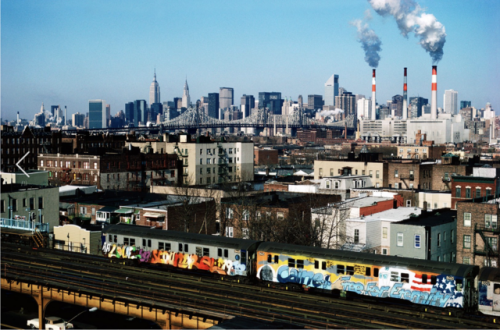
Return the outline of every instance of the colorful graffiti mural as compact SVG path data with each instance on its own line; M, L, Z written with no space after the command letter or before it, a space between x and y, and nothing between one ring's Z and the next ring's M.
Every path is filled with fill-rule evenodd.
M103 254L109 258L114 258L137 259L141 262L155 264L163 264L185 269L191 269L204 270L223 275L236 276L234 275L246 276L246 265L241 263L237 260L233 260L221 258L212 258L205 256L199 256L195 254L158 250L153 250L149 251L126 245L121 246L107 242L102 247Z
M376 267L380 270L378 277L372 276L370 265L346 264L338 266L334 262L323 260L319 261L309 260L299 256L287 256L281 255L268 258L268 254L259 253L257 261L257 277L265 281L271 281L279 283L293 283L313 288L354 292L361 295L367 295L377 297L387 297L408 300L414 303L425 305L441 307L454 307L461 308L463 304L463 288L456 282L463 279L437 274L426 274L430 277L428 282L422 280L422 274L413 272L407 269L391 267ZM289 267L288 259L297 260L303 259L302 268ZM435 284L431 284L430 276L435 276ZM318 264L326 265L319 269ZM267 262L271 259L278 262Z

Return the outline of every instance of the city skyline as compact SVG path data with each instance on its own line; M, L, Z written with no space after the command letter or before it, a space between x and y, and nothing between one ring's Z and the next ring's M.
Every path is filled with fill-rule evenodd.
M42 104L67 106L69 116L77 112L86 113L90 99L104 99L111 105L111 115L125 109L125 103L148 98L154 69L162 91L161 102L169 101L182 96L186 75L189 79L191 102L218 91L223 86L234 88L235 106L243 94L258 97L259 92L278 92L297 101L298 95L324 95L324 84L332 74L339 74L339 86L355 94L371 95L371 69L364 59L364 53L356 37L356 29L349 23L364 16L367 9L371 12L370 28L376 31L382 42L381 58L377 71L377 103L384 103L395 95L403 93L403 68L408 67L408 97L419 96L430 99L431 89L431 59L412 35L407 40L401 35L393 19L377 15L366 0L343 2L313 1L252 2L248 4L206 3L195 1L186 3L113 1L106 2L88 1L63 2L2 1L2 119L15 119L17 113L31 120ZM495 55L500 48L495 36L499 35L500 29L494 18L500 6L496 1L481 1L437 2L419 1L420 5L435 16L445 26L447 35L443 58L438 64L438 107L442 107L444 90L452 89L458 92L458 102L469 99L476 108L483 108L489 101L494 109L499 108L498 83L494 80L500 71Z

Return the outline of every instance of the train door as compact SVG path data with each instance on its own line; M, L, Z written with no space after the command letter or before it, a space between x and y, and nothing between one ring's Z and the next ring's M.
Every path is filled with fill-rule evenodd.
M500 311L500 283L491 282L491 283L493 286L493 307L493 311Z
M241 250L241 262L242 267L241 267L244 272L245 270L245 273L248 277L249 275L251 270L250 268L251 264L252 263L247 263L247 251L245 250ZM246 265L248 264L248 266Z

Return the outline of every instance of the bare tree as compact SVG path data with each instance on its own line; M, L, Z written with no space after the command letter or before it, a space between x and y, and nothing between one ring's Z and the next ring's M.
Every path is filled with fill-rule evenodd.
M314 233L316 241L316 245L325 248L339 249L347 242L353 240L346 234L346 221L350 216L350 207L353 202L347 202L332 203L325 207L316 208L312 210L312 224L314 228Z

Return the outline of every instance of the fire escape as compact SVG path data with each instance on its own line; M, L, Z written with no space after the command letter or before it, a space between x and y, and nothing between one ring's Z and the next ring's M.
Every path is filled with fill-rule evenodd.
M126 156L127 180L127 190L132 191L137 191L139 192L145 189L143 183L145 179L145 169L144 171L145 166L142 161L142 159L138 159L138 161L131 162L129 158L129 155Z
M224 182L229 181L229 172L228 159L227 152L223 147L221 144L218 144L218 172L219 180L218 178L219 183L223 183Z
M187 150L183 154L182 149L181 151L177 145L176 145L174 149L174 151L177 155L180 160L182 160L183 167L182 174L183 178L182 180L183 184L188 184L189 179L188 176L189 176L188 169L188 157Z
M483 249L478 248L476 244L474 247L474 254L476 255L485 256L488 260L491 266L491 258L498 260L499 257L498 246L491 246L489 238L496 238L498 243L498 235L500 234L500 230L497 226L492 223L488 226L475 223L474 230L475 234L479 234L483 241L484 245ZM489 233L497 236L486 236L485 233Z

